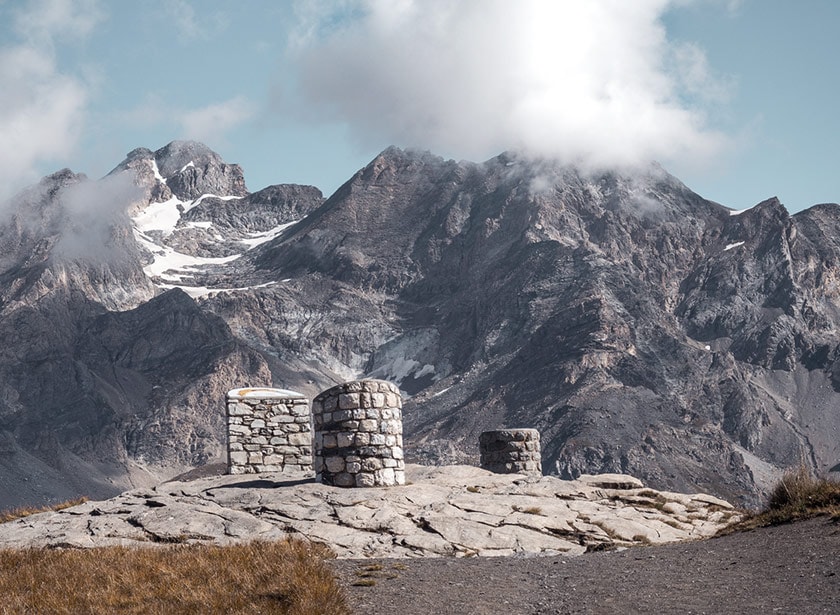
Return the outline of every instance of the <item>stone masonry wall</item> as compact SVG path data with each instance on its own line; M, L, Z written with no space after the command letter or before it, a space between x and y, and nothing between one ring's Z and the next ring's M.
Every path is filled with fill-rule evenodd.
M480 434L479 441L481 467L495 473L503 473L542 474L541 462L540 435L536 429L504 429L506 430L487 431Z
M254 388L230 390L227 395L228 443L228 474L244 474L281 471L288 472L312 472L312 435L308 400L300 393L283 389Z
M342 384L321 393L313 400L312 411L315 432L314 465L317 479L325 484L346 487L362 487L403 485L405 481L403 453L401 398L398 387L390 383L378 380L362 380Z

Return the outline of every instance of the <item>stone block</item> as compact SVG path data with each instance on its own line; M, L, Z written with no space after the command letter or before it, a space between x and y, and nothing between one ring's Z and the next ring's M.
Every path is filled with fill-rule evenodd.
M360 487L372 487L376 486L376 477L371 473L361 472L355 476L355 486Z
M333 476L333 484L337 486L344 487L350 487L354 486L356 481L354 476L346 472L342 472Z
M370 438L371 434L364 432L359 432L354 435L353 445L357 447L364 446L368 446L370 443Z
M391 485L395 484L395 470L391 468L384 468L377 471L375 474L378 484L385 485Z
M353 418L353 414L352 410L340 410L332 413L333 418L332 422L339 423L343 421L350 420Z
M360 421L359 430L363 432L373 432L377 431L379 427L379 423L373 419L367 419Z
M332 412L338 408L338 400L337 396L330 396L320 399L323 406L324 413Z
M229 403L227 407L227 412L229 416L248 416L253 414L253 408L247 404L240 402L236 403Z
M288 441L289 445L295 446L299 446L310 445L311 441L311 433L291 433L288 437Z
M339 394L338 404L339 408L343 410L354 409L358 409L360 405L359 393L345 393L340 395Z
M291 406L289 414L294 417L309 416L309 408L304 405Z
M345 467L345 461L343 457L332 456L334 457L325 457L324 463L326 470L332 473L339 473L344 471Z
M229 460L231 464L240 465L247 463L248 453L244 451L231 451L229 454Z

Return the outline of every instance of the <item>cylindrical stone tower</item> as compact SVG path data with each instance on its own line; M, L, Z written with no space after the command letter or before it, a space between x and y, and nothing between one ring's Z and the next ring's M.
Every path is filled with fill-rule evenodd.
M308 401L303 394L283 389L259 388L243 388L229 391L227 395L228 443L228 474L258 473L279 471L288 472L312 472L312 436L309 406Z
M404 485L405 481L402 430L401 398L398 387L390 383L378 380L363 380L349 382L333 387L321 393L313 400L312 411L315 432L314 465L317 479L325 484L343 487L362 487Z
M480 434L479 440L480 454L480 464L482 468L495 473L513 473L542 475L541 461L540 434L536 429L505 429L503 430L487 431Z

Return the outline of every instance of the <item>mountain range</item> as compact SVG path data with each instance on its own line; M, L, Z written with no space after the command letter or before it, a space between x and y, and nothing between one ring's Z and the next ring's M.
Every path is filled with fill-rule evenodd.
M567 478L600 471L633 474L657 489L708 493L755 506L785 468L801 465L825 474L840 463L840 205L823 203L791 216L775 197L741 212L704 199L655 164L637 172L591 172L510 151L482 163L447 160L425 152L388 148L328 197L312 186L281 184L250 193L241 170L200 143L176 141L158 150L136 149L99 181L63 169L14 197L1 211L0 242L0 508L86 496L100 498L224 460L224 393L235 386L278 386L313 395L338 382L367 376L391 380L403 390L407 459L424 463L476 463L479 432L504 427L534 427L541 431L544 472Z

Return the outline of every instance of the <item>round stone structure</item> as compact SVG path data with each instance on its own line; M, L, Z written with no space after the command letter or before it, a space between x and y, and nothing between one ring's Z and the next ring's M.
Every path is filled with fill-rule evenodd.
M312 472L312 435L309 402L303 394L285 389L261 388L239 388L227 392L228 452L228 474L239 474L272 472L301 473Z
M315 433L313 463L317 480L325 484L343 487L366 487L403 485L405 481L402 428L402 403L398 387L388 382L371 379L347 382L328 389L314 398L312 405L312 414Z
M534 475L542 475L540 437L539 431L535 429L523 429L517 428L488 431L482 432L479 437L480 459L480 464L482 468L495 473L516 473Z

